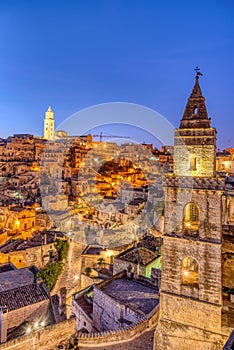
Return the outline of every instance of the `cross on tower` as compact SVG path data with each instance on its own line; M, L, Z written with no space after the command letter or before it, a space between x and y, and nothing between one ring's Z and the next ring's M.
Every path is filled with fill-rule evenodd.
M195 70L197 75L199 74L197 73L201 70L200 69L197 65L196 68L193 70Z
M196 72L196 76L198 79L198 77L203 75L200 71L200 69L197 65L195 69L194 69Z

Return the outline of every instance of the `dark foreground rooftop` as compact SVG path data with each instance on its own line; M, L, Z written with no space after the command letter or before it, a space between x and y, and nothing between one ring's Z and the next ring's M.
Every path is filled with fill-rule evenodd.
M6 307L8 311L10 311L14 310L30 305L35 304L48 299L50 298L49 293L44 284L33 283L33 284L28 285L16 288L6 291L4 291L0 292L0 306Z
M145 315L149 314L152 310L159 302L158 293L158 289L151 285L137 280L125 278L121 278L112 280L107 284L101 288L102 291L114 299L118 301L123 304L128 305L132 308L138 312L140 312Z

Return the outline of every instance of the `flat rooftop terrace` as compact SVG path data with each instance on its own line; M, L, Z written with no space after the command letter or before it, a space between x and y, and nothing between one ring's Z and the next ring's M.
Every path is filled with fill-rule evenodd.
M149 284L144 283L133 279L123 278L119 278L111 281L106 285L101 288L102 291L117 301L125 305L129 305L132 308L138 312L140 312L145 315L149 314L152 310L159 302L159 297L157 288Z

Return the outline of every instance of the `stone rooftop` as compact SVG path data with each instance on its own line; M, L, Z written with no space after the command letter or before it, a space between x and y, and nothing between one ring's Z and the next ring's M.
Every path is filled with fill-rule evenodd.
M40 246L44 243L44 239L45 233L43 232L38 232L29 239L28 240L24 240L20 238L15 240L12 240L14 239L8 241L4 244L0 246L0 251L3 253L9 253L13 251L19 250L23 250L34 247L39 246ZM54 242L56 238L54 233L46 233L46 238L47 244L53 243Z
M50 298L49 293L44 284L32 283L34 284L25 285L20 287L5 291L1 291L0 294L0 305L6 307L7 307L8 311L16 310L17 309L30 305L35 304L48 299Z
M137 280L125 278L115 279L111 280L106 284L102 287L100 287L101 290L115 300L121 303L129 306L129 307L142 314L145 315L149 314L153 309L159 302L158 289L155 287L145 282L145 283Z
M129 202L129 205L136 206L140 205L141 204L146 202L146 200L141 198L135 198Z
M8 271L7 271L0 273L0 293L3 292L3 293L14 288L19 288L26 285L33 283L34 279L34 274L27 268L23 268L21 269L15 269Z
M162 244L162 242L161 233L154 228L152 226L151 230L153 233L157 232L158 236L159 237L155 237L154 235L146 233L140 240L137 245L139 247L144 247L149 249L154 252L160 248Z
M139 263L140 265L145 266L158 257L158 254L146 248L142 247L137 247L129 250L120 254L119 254L117 258L126 261L131 262L137 264Z
M25 208L17 206L13 207L12 208L11 206L10 211L16 212L20 212L24 210Z
M86 247L82 253L82 255L99 255L101 251L103 251L106 249L101 246L95 245L90 245Z
M13 264L9 263L3 263L5 264L0 264L0 274L6 272L11 271L16 269Z

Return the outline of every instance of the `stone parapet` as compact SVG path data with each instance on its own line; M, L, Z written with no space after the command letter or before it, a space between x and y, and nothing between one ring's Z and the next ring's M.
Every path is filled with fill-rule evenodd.
M108 345L120 343L132 340L137 337L141 334L150 330L156 327L158 323L159 313L159 305L157 305L147 318L143 318L131 325L123 328L119 328L119 329L115 331L111 331L95 332L87 334L85 333L78 333L78 346L89 346L90 348L94 348L103 345L107 346Z
M205 177L190 177L188 176L184 177L180 176L180 177L172 175L166 175L163 180L163 187L168 187L183 188L190 189L188 188L194 189L213 190L217 190L224 191L225 189L225 178L219 177L215 178Z

